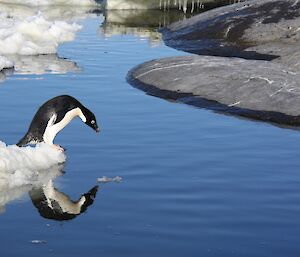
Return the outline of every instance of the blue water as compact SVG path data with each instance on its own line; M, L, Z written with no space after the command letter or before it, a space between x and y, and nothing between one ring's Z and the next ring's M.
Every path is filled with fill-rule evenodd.
M37 107L50 98L62 94L71 94L96 113L101 132L99 136L76 119L57 136L56 142L66 148L67 162L64 169L65 174L54 181L56 188L75 200L97 184L96 178L122 176L122 183L99 184L99 190L93 205L84 213L69 221L56 221L41 217L27 195L6 205L6 209L0 216L1 257L27 256L36 257L56 256L71 257L115 256L172 257L202 256L297 257L300 253L299 235L300 231L300 157L300 132L281 128L264 123L251 121L223 115L207 110L170 102L150 96L130 86L126 81L126 73L134 66L151 59L185 54L166 47L162 43L156 47L150 47L149 41L136 35L117 35L107 38L101 33L102 15L82 21L83 28L77 35L76 40L60 47L58 55L77 63L82 71L68 74L9 75L0 88L1 140L12 145L24 135ZM36 245L33 240L41 240Z

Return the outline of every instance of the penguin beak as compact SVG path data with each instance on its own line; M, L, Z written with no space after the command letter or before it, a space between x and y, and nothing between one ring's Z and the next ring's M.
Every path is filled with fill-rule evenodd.
M97 132L95 133L99 133L100 132L100 128L98 126L96 122L93 127L93 129Z

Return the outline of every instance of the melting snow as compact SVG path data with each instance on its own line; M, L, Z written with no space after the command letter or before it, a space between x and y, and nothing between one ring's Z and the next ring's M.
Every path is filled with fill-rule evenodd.
M0 0L1 3L17 4L24 5L37 6L54 5L58 5L85 6L97 5L96 1L92 0Z

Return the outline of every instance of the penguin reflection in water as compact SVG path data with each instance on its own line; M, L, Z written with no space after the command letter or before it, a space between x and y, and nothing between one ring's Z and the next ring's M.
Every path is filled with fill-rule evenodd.
M70 220L75 218L86 211L88 207L93 204L98 190L98 186L95 186L86 193L84 194L76 201L71 200L69 196L60 191L54 187L52 180L50 180L47 184L42 187L38 188L34 188L28 192L33 204L37 209L42 217L49 219L57 220L61 221L66 220Z
M78 116L85 124L89 126L98 133L100 131L94 114L88 109L84 106L76 99L68 95L62 95L51 99L46 102L39 108L32 121L26 134L17 144L19 146L24 146L30 144L36 144L42 142L44 142L55 147L63 152L63 148L58 145L53 144L54 139L58 132L62 130L72 119Z

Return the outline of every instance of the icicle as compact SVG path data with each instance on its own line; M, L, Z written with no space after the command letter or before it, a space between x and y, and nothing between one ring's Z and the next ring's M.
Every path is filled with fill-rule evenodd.
M191 13L193 13L194 9L194 4L195 4L194 0L192 0L192 2Z
M186 15L187 9L187 0L184 0L183 7L183 11Z

